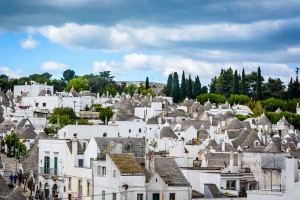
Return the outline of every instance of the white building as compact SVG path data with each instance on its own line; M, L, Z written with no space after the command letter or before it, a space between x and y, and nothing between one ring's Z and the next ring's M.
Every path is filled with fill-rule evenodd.
M39 93L43 90L45 91L45 95L46 93L48 97L49 96L53 95L53 86L47 85L47 83L43 84L36 83L35 81L30 81L30 83L29 85L26 81L25 85L15 85L14 88L14 96L21 96L25 94L23 93L27 94L24 96L33 97L38 96Z

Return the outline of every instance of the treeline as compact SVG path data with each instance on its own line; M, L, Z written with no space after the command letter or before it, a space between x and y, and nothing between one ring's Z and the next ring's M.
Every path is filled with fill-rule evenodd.
M246 74L244 68L241 74L238 74L237 70L227 69L221 69L220 76L212 78L211 82L209 85L210 93L214 93L218 94L223 95L228 98L232 95L239 94L246 95L254 100L262 100L270 98L284 99L287 100L287 99L300 98L300 86L298 78L298 70L294 79L292 77L287 87L283 83L280 78L274 78L270 77L266 80L261 74L261 70L259 66L257 70L247 74Z
M209 89L205 86L201 86L200 78L197 75L193 81L190 74L188 78L185 77L185 73L183 70L181 79L181 83L179 83L179 80L178 73L176 72L169 74L166 87L166 96L172 96L174 101L172 102L177 103L184 100L185 98L194 99L201 94L207 93Z

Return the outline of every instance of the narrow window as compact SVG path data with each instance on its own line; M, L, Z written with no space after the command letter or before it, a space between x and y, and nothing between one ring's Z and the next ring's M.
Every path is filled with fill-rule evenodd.
M143 200L143 194L137 194L137 200Z

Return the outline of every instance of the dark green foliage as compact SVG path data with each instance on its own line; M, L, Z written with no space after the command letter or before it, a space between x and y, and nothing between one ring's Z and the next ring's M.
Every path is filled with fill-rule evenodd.
M6 144L8 148L7 148L9 152L8 153L10 156L12 152L14 156L19 157L21 154L22 156L26 155L26 147L23 142L20 141L20 140L15 133L13 133L9 135L6 135L4 139L5 143ZM12 149L13 149L13 152L9 151ZM25 137L24 139L26 139Z
M241 121L245 121L244 120L249 118L252 116L246 115L247 116L243 115L235 115L235 117Z
M271 97L283 99L284 97L285 91L285 87L282 81L278 78L272 78L270 76L267 82L263 84L263 97Z
M256 92L256 100L261 100L263 98L262 93L262 83L261 70L259 66L257 72L257 77Z
M208 87L207 86L203 86L201 89L201 90L200 94L204 94L208 93Z
M187 89L187 96L190 100L192 98L193 90L193 85L191 77L191 75L189 75Z
M173 79L173 75L171 74L169 74L167 82L166 91L166 96L171 96L172 92L172 87Z
M210 89L210 93L216 93L217 89L216 91L217 77L214 77L215 78L212 78L210 86L209 84Z
M87 119L79 119L78 121L78 125L92 125L92 123L89 123Z
M195 98L201 94L201 85L199 76L196 76L195 79L195 81L193 89L193 98ZM208 91L204 92L204 93L208 93L206 92ZM207 88L206 85L205 87Z
M288 112L275 113L273 112L267 112L266 115L270 121L274 124L275 124L281 119L283 118L281 117L285 117L287 121L291 124L297 129L299 129L300 127L300 115L294 113Z
M171 94L173 98L173 102L176 103L180 102L179 101L179 83L178 76L177 72L174 72L172 86L172 94Z
M186 85L185 73L183 70L182 75L180 89L180 100L184 100L187 96L187 92L186 88L187 90Z
M239 86L239 77L237 73L237 70L235 70L233 78L233 87L232 94L239 94L239 89L240 91Z
M76 120L76 115L73 109L74 108L66 107L64 108L56 108L53 110L53 114L49 117L49 122L52 124L57 124L58 122L58 117L59 119L59 124L61 127L65 126L69 124L75 124Z
M241 83L240 92L241 94L246 95L248 94L248 89L246 85L246 80L245 71L243 67L242 74Z
M138 87L134 84L130 84L124 88L124 91L131 96L132 96L138 91Z
M89 89L88 80L83 77L76 77L74 78L68 82L67 87L66 85L65 91L69 92L70 91L72 87L78 92L85 91L83 90L87 90Z
M216 89L217 93L223 95L228 98L232 92L233 74L233 70L230 68L226 70L222 69L221 68L221 73L217 80Z
M67 82L68 82L75 77L75 71L71 70L72 69L68 69L64 71L63 74L63 79Z
M202 94L197 97L197 101L201 103L202 104L203 104L207 101L209 100L212 103L220 104L221 103L225 103L226 101L226 97L223 95L211 93L206 93L208 94Z
M99 112L99 118L103 123L107 124L109 120L110 120L113 115L113 114L112 110L108 107L107 108L103 108L101 104L94 104L91 106L92 110L93 110L97 112Z
M146 80L145 84L146 90L150 88L149 82L149 78L147 77L146 76Z

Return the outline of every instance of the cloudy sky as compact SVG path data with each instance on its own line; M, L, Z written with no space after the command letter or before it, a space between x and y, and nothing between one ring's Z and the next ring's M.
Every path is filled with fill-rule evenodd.
M256 70L259 65L264 76L278 77L287 82L291 76L295 76L295 68L300 66L300 0L254 0L250 1L220 0L118 0L58 0L44 1L28 0L24 1L16 0L0 0L0 73L6 74L11 77L25 76L30 74L47 72L51 73L56 77L60 77L64 69L72 69L79 75L107 70L111 70L118 80L143 80L149 75L150 81L165 82L168 74L177 70L180 74L182 70L194 76L199 75L202 83L207 84L213 76L218 75L221 68L233 67L240 73L243 67L248 72Z

